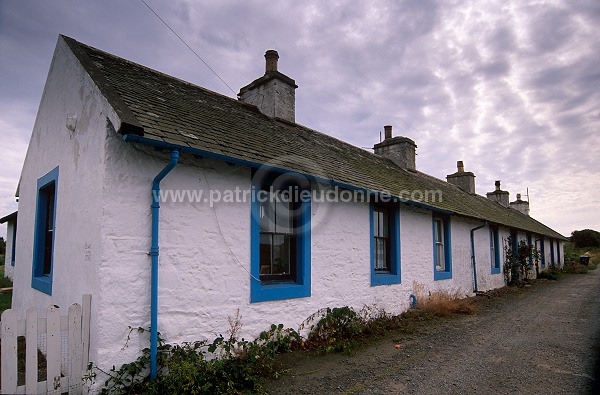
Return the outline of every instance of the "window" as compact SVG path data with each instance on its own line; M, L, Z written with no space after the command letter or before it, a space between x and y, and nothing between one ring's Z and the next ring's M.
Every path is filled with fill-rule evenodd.
M278 174L257 171L253 173L252 188L251 225L251 302L306 297L310 295L310 182L303 178L290 174Z
M451 239L450 234L450 221L449 217L444 217L437 215L433 215L433 221L434 271L434 280L452 279Z
M52 277L53 273L55 232L56 210L56 199L58 179L58 167L57 167L37 181L37 200L33 258L32 287L49 295L52 295Z
M12 235L11 257L11 266L15 266L15 260L16 246L17 226L17 218L15 218L12 229L13 230Z
M554 243L552 239L550 241L550 262L551 266L554 266L555 264L555 256L554 251L555 253L554 247Z
M371 286L401 283L400 268L400 249L399 226L399 211L397 206L393 205L373 204L370 207L370 211L371 223L370 227L371 241Z
M526 237L528 247L529 247L528 263L531 267L533 264L533 253L532 249L533 247L532 242L532 238L531 234L527 234Z
M557 263L560 267L561 262L560 253L560 242L558 241L556 242L557 256Z
M498 227L490 227L490 247L491 269L491 274L497 274L501 272L500 259L499 236Z
M545 268L546 263L545 248L545 241L543 237L540 241L540 247L541 263L541 267L544 268Z

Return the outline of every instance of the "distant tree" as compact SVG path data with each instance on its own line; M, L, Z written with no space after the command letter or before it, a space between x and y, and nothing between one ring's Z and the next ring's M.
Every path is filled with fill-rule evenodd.
M583 229L585 230L575 231L572 232L570 240L574 243L576 247L596 247L600 246L600 232L595 231L590 229Z
M3 237L0 237L0 255L5 255L6 247L6 243Z

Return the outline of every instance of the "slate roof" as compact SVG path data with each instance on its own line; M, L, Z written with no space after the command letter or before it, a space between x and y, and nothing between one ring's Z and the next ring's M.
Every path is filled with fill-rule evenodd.
M565 237L541 223L513 209L504 207L482 196L468 194L453 185L421 172L412 172L401 169L389 160L304 126L265 116L255 107L80 43L68 37L62 37L122 120L120 133L141 136L147 141L161 142L176 145L197 153L215 156L249 164L269 164L274 167L309 175L335 184L368 191L388 192L397 197L403 191L441 190L443 199L439 201L409 203L467 217L478 219L560 239Z
M9 221L17 218L17 216L18 212L16 211L12 213L5 216L1 218L0 219L0 224L3 224Z

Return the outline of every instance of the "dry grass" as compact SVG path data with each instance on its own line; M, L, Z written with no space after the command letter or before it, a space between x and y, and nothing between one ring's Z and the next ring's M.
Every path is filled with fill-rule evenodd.
M417 299L417 309L425 310L436 316L444 317L451 316L455 314L474 314L478 311L477 306L473 299L468 297L459 291L455 290L448 290L430 291L422 284L415 282L413 284L413 292Z

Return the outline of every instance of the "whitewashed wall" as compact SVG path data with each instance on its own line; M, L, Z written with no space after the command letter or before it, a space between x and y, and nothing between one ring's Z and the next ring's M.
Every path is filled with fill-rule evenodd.
M92 293L92 333L90 359L95 360L97 316L97 306L101 303L103 292L100 288L98 270L102 265L100 224L102 216L102 204L101 199L104 188L114 188L104 183L105 146L107 117L117 123L118 119L96 87L63 41L59 38L44 90L21 175L18 222L16 261L14 276L13 307L23 319L26 307L35 306L42 312L50 305L57 305L64 308L74 303L81 303L83 293ZM35 218L36 214L37 180L58 166L59 170L58 183L56 191L56 217L54 241L52 297L31 287ZM73 134L66 127L67 115L75 115L78 120Z
M150 327L150 292L151 182L169 160L169 152L158 153L147 147L123 142L116 132L120 121L65 44L59 40L40 106L22 173L20 188L18 245L14 278L13 306L22 317L26 308L33 304L41 310L51 304L66 306L80 301L83 293L92 293L92 334L90 360L105 369L133 360L142 348L148 347L148 335L133 333L127 347L123 350L131 327ZM467 296L474 292L469 231L483 222L453 217L451 221L452 279L434 281L432 213L428 210L400 204L401 284L371 287L370 276L369 204L364 202L346 203L312 202L311 297L250 304L250 202L218 203L212 208L206 201L161 203L159 291L159 331L167 341L176 343L214 337L227 331L229 319L240 313L243 327L240 336L252 338L273 323L295 328L310 315L323 307L375 305L395 314L405 310L416 282L433 291L444 289ZM49 296L31 288L31 276L37 180L59 165L54 253L53 294ZM250 188L250 169L209 159L199 160L183 154L179 164L161 183L162 190L201 191L207 196L211 189L220 191ZM491 274L488 226L474 232L479 291L503 286L503 274ZM68 114L78 117L77 129L72 135L65 125ZM500 238L507 238L509 231L500 228ZM546 244L548 265L550 248Z
M366 305L375 305L395 314L407 309L415 281L430 290L447 289L467 296L473 293L473 273L471 264L469 231L483 222L456 218L451 219L453 278L434 282L432 227L432 211L405 205L400 206L400 228L402 284L371 287L370 265L369 205L365 202L343 203L313 202L311 210L312 219L311 248L312 296L306 298L250 303L250 202L218 203L212 208L205 202L160 203L159 330L167 341L176 343L214 337L227 331L229 318L235 317L239 308L243 327L240 336L251 339L274 323L294 328L320 308L349 305L358 309ZM128 326L149 328L150 312L150 223L151 181L169 161L169 152L158 153L141 145L126 143L115 137L108 140L105 182L113 187L104 188L102 239L104 243L100 279L102 292L98 324L98 362L109 365L130 361L141 348L148 346L148 334L134 334L127 350L121 350L129 333ZM161 190L199 190L206 195L212 190L250 189L250 169L210 159L198 160L184 153L178 165L161 183ZM479 290L485 290L503 286L503 274L491 274L489 242L489 229L485 227L475 232Z
M14 277L14 267L11 263L12 259L12 253L14 240L13 238L15 222L14 220L8 220L7 223L7 231L6 246L5 261L4 272L4 276L9 278L12 280Z

